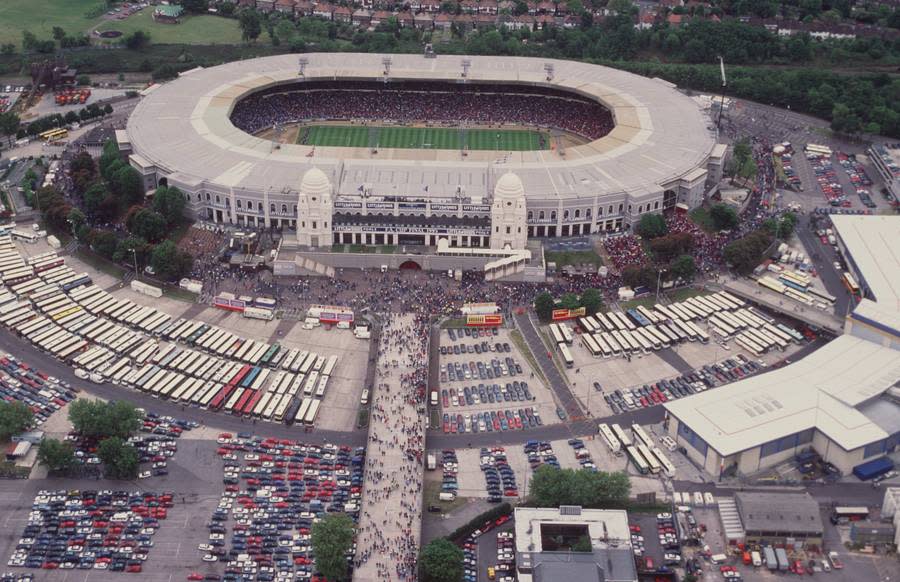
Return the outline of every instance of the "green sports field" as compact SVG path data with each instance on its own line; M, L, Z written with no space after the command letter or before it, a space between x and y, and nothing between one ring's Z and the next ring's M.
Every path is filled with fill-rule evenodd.
M475 129L461 130L454 128L379 127L343 126L325 126L316 125L301 128L298 134L297 143L307 145L350 147L368 147L418 149L523 151L549 149L550 139L548 134L536 131Z

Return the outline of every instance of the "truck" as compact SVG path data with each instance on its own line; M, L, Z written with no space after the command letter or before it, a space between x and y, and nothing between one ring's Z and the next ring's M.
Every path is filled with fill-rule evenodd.
M772 547L767 546L763 548L763 554L765 558L765 562L767 567L770 571L778 571L778 564L776 555Z
M442 501L447 501L451 502L455 500L456 496L456 494L452 492L441 492L439 495L439 500Z
M436 389L432 389L430 393L430 405L433 406L437 406L438 404L438 393Z
M427 454L426 461L426 466L427 470L435 470L437 466L435 454Z
M790 562L788 558L787 554L784 548L775 548L775 554L778 566L778 571L788 571L790 567Z
M760 567L762 563L761 557L759 552L757 551L752 551L750 552L751 556L751 562L754 567Z
M856 466L853 470L853 475L863 481L874 479L892 470L894 467L893 461L888 457L881 457Z

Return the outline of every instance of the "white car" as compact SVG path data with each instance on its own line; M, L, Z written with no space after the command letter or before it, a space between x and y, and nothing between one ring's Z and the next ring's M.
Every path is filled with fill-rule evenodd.
M78 369L75 369L74 374L77 378L82 379L88 379L89 377L89 373L85 370L80 368L76 368Z
M206 554L202 557L202 561L207 562L214 562L218 561L218 557L214 555L210 554Z
M151 472L149 471L142 471L138 476L139 479L145 479L151 477Z

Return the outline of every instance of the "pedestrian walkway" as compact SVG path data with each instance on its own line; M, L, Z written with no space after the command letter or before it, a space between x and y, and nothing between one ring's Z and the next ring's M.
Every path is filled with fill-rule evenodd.
M557 367L542 340L530 317L527 312L513 316L516 324L533 354L545 377L549 382L555 394L560 405L565 411L569 421L576 421L584 418L584 413L579 402L575 398L568 384Z
M428 329L410 313L392 318L382 330L372 402L362 506L358 528L354 580L358 582L379 582L387 580L415 581L421 530L424 433L424 394L427 372Z

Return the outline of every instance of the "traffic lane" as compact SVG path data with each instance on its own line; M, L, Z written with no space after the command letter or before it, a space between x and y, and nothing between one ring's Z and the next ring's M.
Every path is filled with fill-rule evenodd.
M488 566L493 566L497 564L497 534L501 532L510 531L514 530L514 520L509 520L501 526L482 535L477 540L477 560L478 582L490 582L487 572ZM500 578L499 574L496 578Z
M812 260L816 266L819 278L826 290L836 298L835 307L835 313L843 315L849 312L850 298L841 280L841 273L834 268L834 262L838 260L838 255L830 245L823 245L815 231L815 224L811 217L805 217L801 222L800 228L795 231L797 235L803 243L808 252L812 254Z
M583 418L584 414L579 402L575 398L555 364L551 356L543 357L547 353L547 349L539 335L535 326L527 314L516 315L517 326L522 333L528 346L549 382L561 405L569 418Z
M361 430L347 431L317 430L306 432L303 428L253 420L246 420L221 413L214 413L156 398L144 393L110 383L99 385L83 381L74 376L74 369L39 350L25 340L20 339L6 328L0 331L0 349L22 360L38 370L65 381L89 394L109 400L126 400L137 406L162 415L168 415L185 420L193 420L215 430L230 432L251 432L260 436L313 442L319 439L340 445L361 446L366 445L366 432Z

